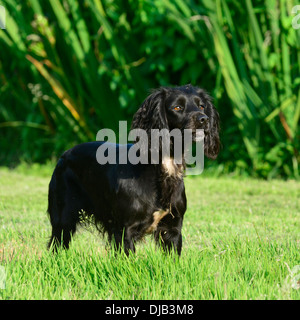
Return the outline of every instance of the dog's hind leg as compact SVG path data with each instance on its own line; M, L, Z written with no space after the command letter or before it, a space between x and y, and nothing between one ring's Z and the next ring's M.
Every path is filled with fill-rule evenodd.
M71 240L71 236L75 233L76 229L76 225L77 221L74 221L74 219L73 215L78 216L78 215L74 210L73 212L65 209L63 209L61 214L61 218L60 220L56 222L52 222L52 233L48 246L49 248L53 248L53 250L57 250L57 247L61 246L66 249L70 248L69 247L69 244Z
M59 167L60 163L59 162L57 167L53 174L49 187L48 210L52 227L52 234L49 242L48 247L56 251L58 246L63 246L63 248L69 248L71 237L76 231L76 226L79 221L79 211L84 209L84 207L81 199L84 198L81 193L80 187L77 182L72 171L69 169L63 170Z
M49 249L52 249L53 251L57 251L57 248L61 246L66 249L68 249L71 238L71 234L72 234L76 231L68 230L68 229L58 225L59 226L53 226L52 229L52 234L48 245Z

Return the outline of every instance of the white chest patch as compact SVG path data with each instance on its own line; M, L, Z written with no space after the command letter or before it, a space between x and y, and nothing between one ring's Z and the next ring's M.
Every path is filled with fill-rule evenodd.
M169 157L164 157L162 161L162 165L164 169L168 176L172 176L176 177L181 178L183 173L182 170L182 165L178 165L174 163L174 159Z

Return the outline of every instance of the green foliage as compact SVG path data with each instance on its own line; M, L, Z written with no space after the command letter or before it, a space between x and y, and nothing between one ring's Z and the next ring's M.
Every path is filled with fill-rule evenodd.
M43 162L50 158L57 157L64 150L76 143L95 139L97 131L104 127L117 129L119 120L131 121L132 115L151 89L163 85L177 85L189 83L203 87L212 94L221 116L223 149L218 160L220 171L225 172L237 171L262 177L299 177L299 172L300 62L300 30L292 29L292 7L298 3L288 0L246 0L244 6L237 0L224 1L140 0L115 1L109 0L52 0L48 1L30 0L20 2L15 0L5 0L0 2L6 9L6 30L0 30L0 163L13 164L23 160L33 162Z

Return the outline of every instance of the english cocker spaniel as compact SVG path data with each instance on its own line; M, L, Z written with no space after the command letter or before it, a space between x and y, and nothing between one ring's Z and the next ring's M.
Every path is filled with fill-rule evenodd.
M153 234L156 241L166 252L175 251L180 255L182 246L182 237L181 230L187 203L183 178L185 170L184 154L182 152L182 163L175 163L171 140L169 157L165 157L160 153L158 163L136 163L108 163L100 165L96 158L97 150L104 142L97 141L80 144L65 152L60 158L53 173L49 186L48 205L48 211L52 227L52 234L49 243L49 248L56 249L61 245L68 249L71 236L76 230L76 226L86 218L93 221L99 230L107 234L109 240L118 250L123 249L127 255L131 251L135 252L135 243L147 234ZM164 87L152 92L140 106L133 118L132 129L144 129L151 142L151 129L167 130L178 129L184 133L184 129L204 129L204 152L207 157L214 159L218 156L220 146L219 133L219 116L208 94L202 89L188 85L170 88ZM120 145L115 144L117 156L120 151ZM134 144L128 144L126 149L130 150Z

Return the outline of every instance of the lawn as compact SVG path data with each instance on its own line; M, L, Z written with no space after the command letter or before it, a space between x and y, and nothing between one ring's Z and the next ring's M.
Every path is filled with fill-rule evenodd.
M154 245L150 236L138 245L136 255L125 257L121 255L116 257L111 250L106 250L104 240L93 227L80 229L74 238L70 249L54 255L47 251L46 244L50 234L50 224L46 213L47 201L47 190L51 172L50 167L33 167L29 169L19 169L12 171L0 167L0 271L5 270L6 278L5 289L0 289L0 299L296 299L300 298L300 273L296 271L300 263L300 183L295 181L265 181L241 178L196 176L185 178L188 204L183 230L183 249L181 258L166 256Z

